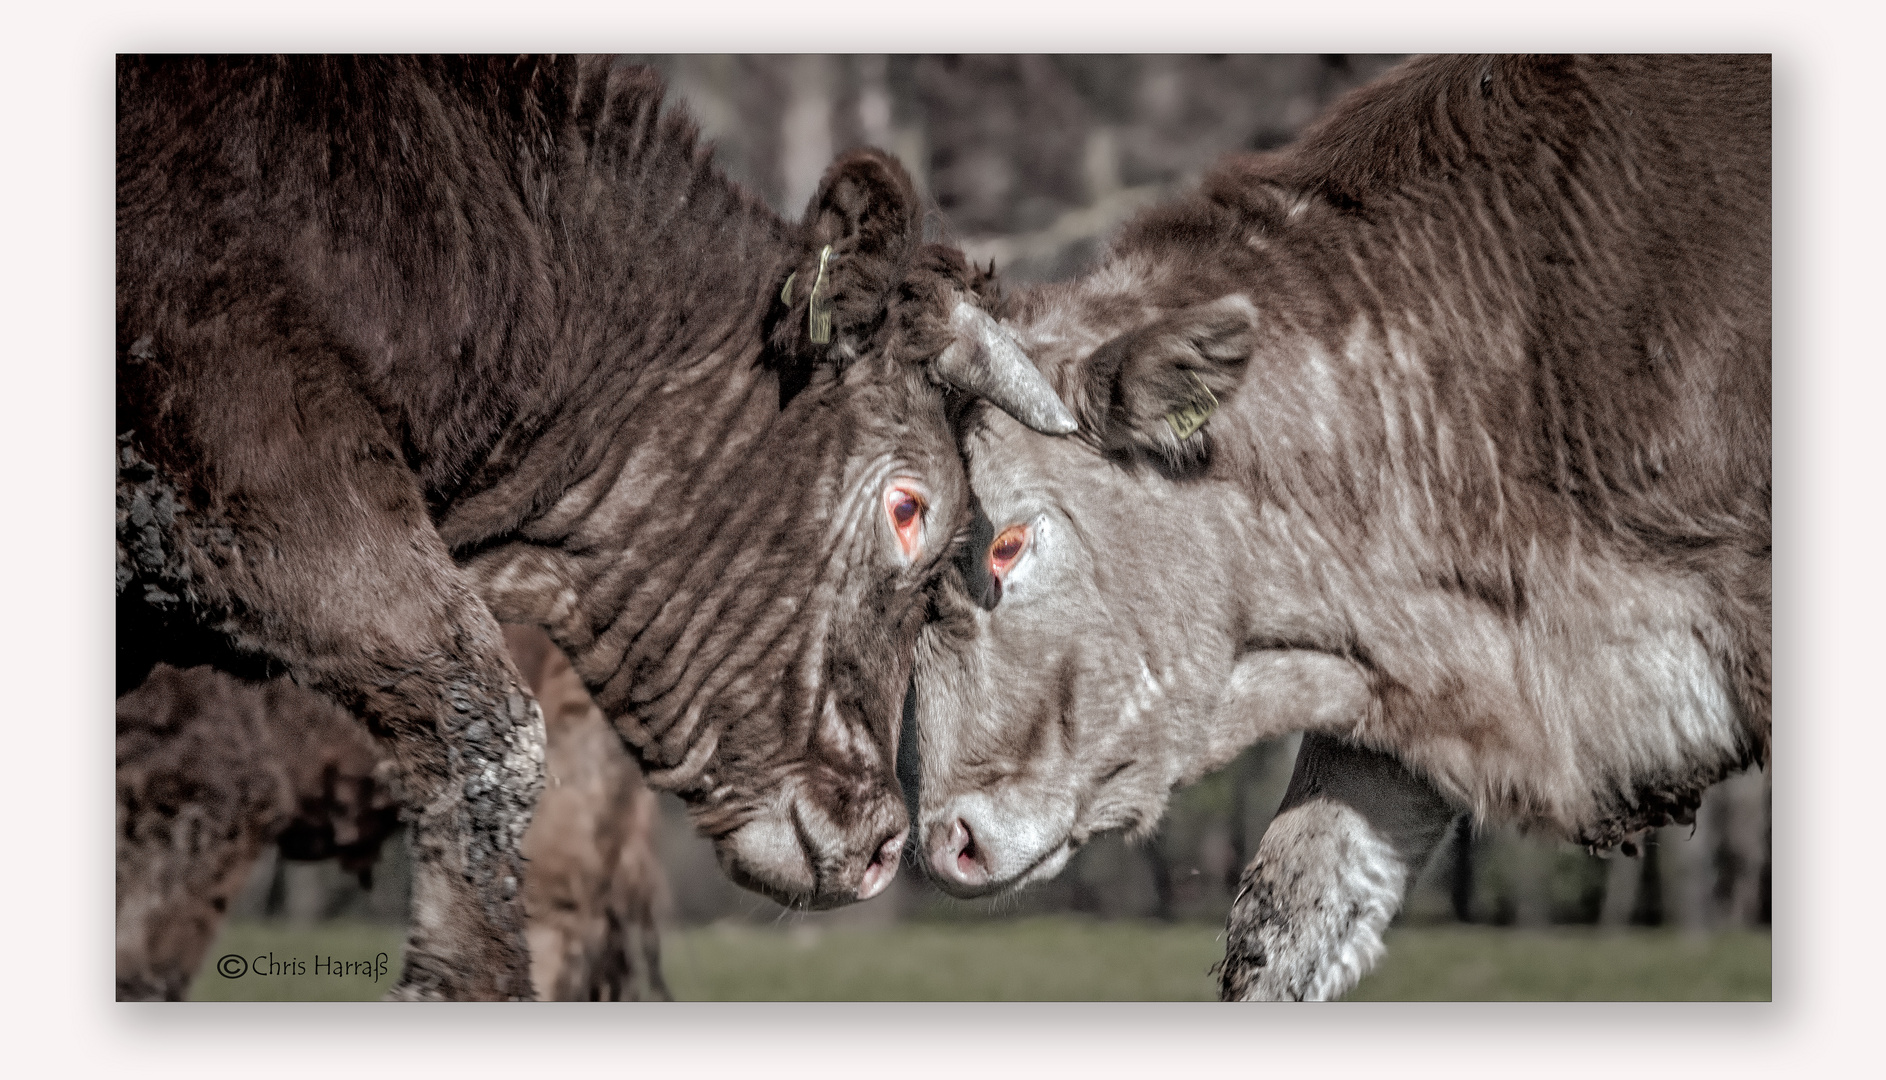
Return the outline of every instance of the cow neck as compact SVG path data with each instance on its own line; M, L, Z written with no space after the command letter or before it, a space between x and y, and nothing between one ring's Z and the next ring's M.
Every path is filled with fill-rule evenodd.
M796 225L787 223L695 154L690 133L676 120L668 140L624 161L577 161L549 181L543 230L553 242L552 299L539 327L547 344L533 360L535 378L491 392L490 412L514 417L470 481L452 497L439 522L442 535L463 556L520 530L538 543L577 540L540 520L580 488L625 468L637 447L659 444L667 467L643 474L653 484L711 475L719 465L752 452L779 413L777 378L762 360L765 319L781 284L811 244Z
M676 766L687 750L713 749L715 739L687 740L698 715L676 728L689 701L716 696L700 679L713 671L732 678L758 658L722 654L750 637L774 651L795 649L782 635L805 620L794 613L816 565L782 561L780 551L844 448L804 415L835 388L822 378L797 398L788 418L763 339L783 281L815 246L805 234L692 156L655 153L612 166L635 185L597 178L595 163L566 170L552 194L549 233L557 244L553 330L537 383L498 407L518 412L470 493L456 499L440 528L500 620L546 625L650 766ZM652 721L644 727L621 719L630 710ZM773 537L769 545L742 544L741 536ZM780 693L770 682L754 693ZM730 580L753 586L729 591Z
M1238 579L1265 583L1264 606L1295 608L1306 646L1342 651L1346 620L1315 619L1329 574L1365 572L1346 552L1381 550L1385 559L1362 563L1401 565L1406 545L1431 554L1433 565L1412 569L1410 587L1443 568L1493 603L1511 608L1519 603L1513 576L1519 553L1500 550L1512 510L1497 467L1501 457L1524 451L1509 420L1526 406L1511 395L1523 386L1524 330L1533 303L1529 283L1505 271L1493 194L1478 192L1450 201L1414 198L1388 212L1343 205L1281 185L1239 206L1213 197L1211 177L1203 194L1147 214L1124 230L1108 262L1076 286L1044 286L1016 298L1024 334L1046 352L1044 370L1065 398L1100 391L1083 385L1083 360L1102 344L1160 317L1239 292L1257 308L1257 344L1238 389L1209 421L1211 458L1205 469L1175 482L1227 485L1278 512L1261 517L1277 533L1236 549L1253 561ZM1300 565L1265 554L1276 550L1317 553ZM1248 166L1240 162L1240 181L1250 185Z
M1533 434L1549 426L1536 412L1558 390L1541 367L1542 326L1574 325L1555 310L1581 301L1575 287L1548 288L1550 270L1530 261L1526 245L1569 243L1576 227L1598 235L1621 225L1589 217L1574 224L1527 204L1524 187L1493 179L1474 186L1403 176L1393 191L1352 190L1338 201L1303 183L1300 161L1276 164L1274 185L1242 161L1237 176L1245 201L1234 206L1205 194L1158 220L1158 232L1126 230L1111 267L1138 266L1155 310L1162 313L1242 291L1257 308L1257 343L1237 391L1209 422L1212 455L1205 478L1236 486L1266 511L1246 580L1262 585L1252 629L1265 647L1298 646L1344 654L1371 648L1368 612L1410 605L1441 581L1511 619L1525 611L1526 543L1569 556L1605 539L1590 506L1574 505L1572 513L1541 513L1534 502L1555 496L1505 483L1503 475L1568 471ZM1211 258L1194 250L1201 234L1218 245ZM1188 239L1185 250L1159 242L1162 235ZM1560 490L1574 491L1583 478L1567 474Z

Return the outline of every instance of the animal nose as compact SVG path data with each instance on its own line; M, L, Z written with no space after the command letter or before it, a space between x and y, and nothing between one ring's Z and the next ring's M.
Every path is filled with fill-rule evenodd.
M930 856L931 869L943 880L971 888L986 885L990 875L984 852L976 842L974 834L966 820L958 816L951 824L948 830L939 834L940 840L934 847Z
M908 831L907 826L883 841L866 868L858 889L858 900L867 900L881 893L895 877Z
M901 796L886 796L864 804L861 812L848 822L838 823L815 801L794 795L780 811L761 814L716 840L716 850L726 874L737 883L790 906L807 909L823 909L870 898L882 893L894 879L909 830Z

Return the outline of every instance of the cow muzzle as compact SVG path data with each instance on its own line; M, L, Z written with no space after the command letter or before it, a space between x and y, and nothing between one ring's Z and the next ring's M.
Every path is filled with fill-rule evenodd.
M924 861L931 876L946 893L965 899L1023 886L1031 882L1052 878L1064 868L1075 848L1066 829L1037 817L1002 812L988 797L979 795L954 800L939 814L925 817L923 832L925 847Z
M794 909L824 909L869 899L882 893L895 877L908 834L907 816L901 799L888 795L854 805L843 823L801 792L792 790L774 804L775 808L717 839L715 848L724 872L737 883Z

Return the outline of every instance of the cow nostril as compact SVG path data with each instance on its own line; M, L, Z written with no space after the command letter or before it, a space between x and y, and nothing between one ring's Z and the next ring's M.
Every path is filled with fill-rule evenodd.
M908 832L907 828L898 831L884 840L875 851L870 865L876 867L880 866L893 869L898 865Z
M988 868L983 864L984 853L977 843L973 832L966 820L959 818L954 821L938 846L934 849L930 862L933 870L943 878L965 885L980 885L988 879Z
M877 848L861 879L858 891L858 900L869 899L884 890L895 876L904 843L908 832L907 828L898 831L883 841Z
M977 873L980 869L980 850L975 841L974 833L965 822L959 819L952 831L954 835L959 828L961 832L961 840L959 845L955 845L957 850L956 861L958 868L966 877Z

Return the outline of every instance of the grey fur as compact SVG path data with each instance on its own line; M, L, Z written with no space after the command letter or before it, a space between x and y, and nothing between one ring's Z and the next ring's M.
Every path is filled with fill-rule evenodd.
M932 872L958 896L1020 886L1053 875L1085 840L1105 829L1151 830L1172 787L1205 774L1257 739L1299 731L1321 735L1325 795L1295 803L1265 839L1234 918L1225 989L1232 997L1340 994L1364 966L1438 822L1459 808L1602 848L1691 811L1709 783L1768 756L1770 725L1769 71L1765 56L1419 58L1345 99L1290 149L1226 158L1192 196L1141 214L1090 276L1017 295L1004 318L1082 425L1078 439L1043 439L994 414L965 437L972 486L995 534L1029 530L991 606L966 579L942 596L919 644L914 709L922 756L920 822ZM1199 384L1221 403L1205 424L1184 437L1165 419ZM1398 795L1370 807L1354 782L1387 759L1370 783Z

